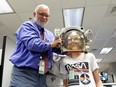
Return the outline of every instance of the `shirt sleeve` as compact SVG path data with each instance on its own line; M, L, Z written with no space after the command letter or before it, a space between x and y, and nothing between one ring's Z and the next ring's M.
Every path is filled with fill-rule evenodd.
M64 58L60 60L60 73L63 74L67 74L67 72L65 68L65 65Z
M68 79L68 74L61 74L61 78L64 79Z
M28 50L38 52L44 52L50 49L51 47L50 46L50 42L49 41L45 42L46 41L42 40L38 31L34 29L34 27L30 25L25 25L24 27L24 25L20 27L19 32L18 30L16 34L17 36L17 41L20 43L21 42L25 45ZM48 39L50 39L49 37Z
M90 53L90 59L91 57L90 62L91 70L93 71L98 68L99 68L98 64L97 63L96 58L94 54Z

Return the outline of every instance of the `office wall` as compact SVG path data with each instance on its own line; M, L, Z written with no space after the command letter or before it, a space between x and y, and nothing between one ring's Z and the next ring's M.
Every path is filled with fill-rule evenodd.
M109 68L102 70L105 71L108 73L108 81L105 82L108 83L116 83L116 62L112 62L114 63L109 64Z
M4 44L5 46L4 59L4 64L3 62L4 66L3 64L3 70L2 83L2 87L9 87L10 79L11 72L12 66L11 61L10 63L9 58L14 50L15 46L15 42L14 42L8 37L6 37L6 43Z
M112 73L113 75L114 81L116 84L116 62L110 64L111 66Z

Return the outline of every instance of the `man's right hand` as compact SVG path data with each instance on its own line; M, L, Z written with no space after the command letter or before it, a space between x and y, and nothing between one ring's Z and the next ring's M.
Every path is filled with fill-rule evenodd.
M51 48L58 47L62 42L61 38L57 38L52 42L50 43L51 47Z

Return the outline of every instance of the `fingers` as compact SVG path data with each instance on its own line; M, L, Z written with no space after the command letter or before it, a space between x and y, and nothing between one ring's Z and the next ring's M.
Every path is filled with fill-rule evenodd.
M63 41L59 38L60 39L55 39L54 41L50 43L51 47L51 48L58 47L58 44L59 46L62 42Z
M61 40L61 37L60 36L56 36L55 39L56 40Z
M59 36L56 36L55 39L56 40L60 38Z

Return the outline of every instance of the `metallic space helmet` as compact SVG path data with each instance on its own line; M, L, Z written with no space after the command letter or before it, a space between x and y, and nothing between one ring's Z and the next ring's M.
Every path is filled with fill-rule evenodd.
M61 50L64 52L73 51L79 51L88 52L89 50L89 45L92 39L92 32L89 30L88 29L85 33L84 30L84 29L80 27L76 27L72 26L73 27L66 27L61 29L60 32L60 36L62 40Z

